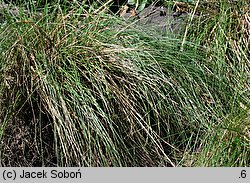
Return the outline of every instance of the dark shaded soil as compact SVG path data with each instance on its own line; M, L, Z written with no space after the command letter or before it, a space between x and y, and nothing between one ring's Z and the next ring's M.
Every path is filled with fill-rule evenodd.
M0 166L10 166L14 167L25 166L56 166L56 159L53 144L54 144L52 127L46 115L41 113L39 116L40 120L31 114L32 109L27 105L25 111L22 112L22 116L18 116L9 123L5 130L4 135L1 142L0 161Z

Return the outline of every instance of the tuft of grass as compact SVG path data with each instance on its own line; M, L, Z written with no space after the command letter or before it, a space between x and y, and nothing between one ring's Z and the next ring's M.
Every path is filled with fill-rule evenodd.
M212 1L209 3L204 4L200 2L198 10L199 14L190 24L187 36L188 40L204 47L207 53L207 59L209 59L210 65L213 69L218 74L218 78L222 78L230 83L230 87L235 90L235 94L226 100L224 101L233 104L238 103L241 105L231 105L231 107L225 109L228 111L232 111L229 114L225 115L220 124L213 127L212 132L208 132L202 146L201 154L194 155L194 159L198 157L198 159L195 165L198 166L249 166L249 134L249 118L246 116L249 115L250 94L250 84L249 82L250 70L249 30L250 26L249 21L249 14L250 10L247 1L232 1L222 0L218 2ZM239 112L242 110L246 112ZM228 96L231 95L224 93Z
M243 111L236 116L229 116L218 126L212 130L208 134L204 139L202 147L199 152L192 155L197 159L189 166L200 166L219 167L223 166L230 167L241 167L248 166L250 162L250 149L249 142L250 138L249 133L249 111Z
M216 40L205 43L200 36L196 39L187 33L189 40L182 45L183 41L172 36L161 36L156 32L141 31L117 18L102 12L87 12L84 6L80 5L68 8L58 4L44 7L40 12L35 6L28 15L22 10L17 18L4 13L5 23L1 25L0 40L2 55L0 59L0 89L1 161L1 165L30 166L186 166L186 158L192 156L191 163L197 165L216 165L221 166L244 165L249 161L243 156L238 156L239 152L248 153L248 147L244 141L246 128L236 126L243 118L247 126L248 121L241 108L248 108L247 93L245 86L247 82L245 72L245 68L227 64L220 46ZM228 158L223 155L224 161L220 163L220 157L214 161L202 162L208 153L213 152L213 144L221 150L226 146L220 146L223 140L236 139L237 136L240 145L232 161L228 162ZM213 129L237 129L239 133L235 133L231 130L221 133L214 134ZM207 50L209 43L216 43L213 51ZM214 137L218 143L210 144L211 139L207 137ZM232 149L226 150L232 154ZM201 152L198 157L195 152ZM244 54L245 50L239 53Z

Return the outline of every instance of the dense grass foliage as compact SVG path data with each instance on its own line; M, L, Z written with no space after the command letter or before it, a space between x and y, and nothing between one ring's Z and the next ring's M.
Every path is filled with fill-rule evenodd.
M168 34L163 36L149 30L143 30L123 20L103 12L89 12L79 4L67 8L58 4L47 6L41 11L32 11L28 14L20 10L20 15L16 17L7 13L2 14L0 33L1 54L0 61L0 111L1 165L6 166L195 166L249 166L249 51L246 42L248 38L247 23L241 26L243 32L240 37L233 37L233 29L227 28L232 24L229 19L223 20L224 29L217 21L219 16L228 10L229 4L225 0L220 13L204 20L213 28L200 29L204 22L192 19L183 38ZM232 35L232 43L228 35ZM194 22L197 27L190 25ZM231 31L226 35L225 31Z
M186 30L188 40L196 43L206 48L210 64L218 74L219 78L223 78L229 82L230 82L230 87L235 89L236 93L230 97L231 99L224 101L232 104L240 101L240 107L233 108L229 108L226 110L231 110L231 114L225 116L220 124L214 128L217 129L208 134L208 138L204 141L206 145L202 150L201 154L199 156L198 165L215 166L249 166L250 161L249 144L249 129L250 121L249 117L250 91L250 51L249 47L250 39L250 26L249 22L250 18L249 14L250 12L248 1L229 1L223 0L216 3L211 3L209 7L203 0L199 4L198 8L193 10L193 14L200 14L200 17L195 17ZM242 111L238 111L237 109L242 109Z

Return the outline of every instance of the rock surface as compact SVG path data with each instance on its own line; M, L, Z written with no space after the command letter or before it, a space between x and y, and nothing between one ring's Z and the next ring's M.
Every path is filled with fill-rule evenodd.
M172 10L165 7L157 7L153 5L149 6L139 13L136 17L132 17L130 13L126 13L123 18L128 21L136 21L136 24L141 26L146 29L152 29L160 32L161 33L167 33L167 32L180 34L182 32L185 25L188 19L188 15L187 13L183 13L176 15Z

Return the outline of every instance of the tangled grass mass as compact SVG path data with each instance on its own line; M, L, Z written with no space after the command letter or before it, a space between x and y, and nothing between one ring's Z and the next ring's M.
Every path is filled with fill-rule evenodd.
M144 28L133 20L126 20L109 12L106 7L90 8L78 3L49 3L40 8L37 3L19 4L18 15L14 14L10 6L4 8L0 15L0 126L0 166L147 166L249 166L250 162L250 54L249 49L250 37L250 23L249 8L243 0L235 2L221 0L214 2L194 1L190 5L186 23L179 35L167 30L163 32Z

